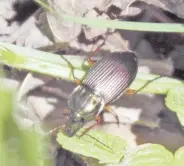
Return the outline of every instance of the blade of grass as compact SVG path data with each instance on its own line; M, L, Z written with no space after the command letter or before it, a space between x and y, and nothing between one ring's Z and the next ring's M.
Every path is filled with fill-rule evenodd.
M84 76L85 72L84 68L86 67L83 62L84 60L85 59L79 56L70 56L72 55L63 56L64 58L60 57L63 55L58 55L51 53L41 51L33 49L27 48L22 47L6 43L4 43L0 42L0 62L7 65L14 67L18 69L22 69L27 70L33 72L37 72L43 74L49 75L67 80L73 80L72 74L72 70L69 64L68 65L68 61L71 61L71 65L74 66L74 71L73 71L76 77L80 79Z
M184 24L174 23L149 23L145 22L143 23L141 22L125 21L108 20L97 18L94 19L90 18L86 18L69 15L65 14L60 14L64 12L57 6L57 11L47 4L41 0L35 0L38 4L53 14L57 15L58 16L62 19L73 21L73 22L90 26L91 27L99 28L104 29L104 28L119 29L127 30L132 31L144 31L155 32L180 33L184 32ZM55 6L57 5L56 3Z
M48 75L70 81L74 81L72 74L72 69L76 78L82 79L85 74L90 67L86 64L84 68L84 57L68 55L59 55L51 53L42 52L34 49L26 48L10 44L0 42L0 63L12 66L13 67L19 69L27 70L31 72L35 72L43 74ZM154 79L160 76L157 75L142 73L138 73L135 80L130 87L131 89L138 90L146 84L150 82L145 88L143 88L140 92L148 93L163 94L167 94L168 90L169 90L177 86L183 86L183 82L172 78L164 77L155 80ZM70 62L70 66L68 63L68 60ZM151 82L150 83L151 80L155 81ZM73 67L71 69L72 64Z

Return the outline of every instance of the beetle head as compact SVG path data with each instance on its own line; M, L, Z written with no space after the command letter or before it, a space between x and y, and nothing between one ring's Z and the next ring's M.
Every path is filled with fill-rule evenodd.
M71 136L75 135L78 130L82 127L84 126L84 124L94 119L96 115L102 111L104 107L104 101L102 97L94 92L93 90L85 85L78 85L80 86L76 87L70 96L68 100L68 107L70 110L71 111L66 124L65 131L66 135Z

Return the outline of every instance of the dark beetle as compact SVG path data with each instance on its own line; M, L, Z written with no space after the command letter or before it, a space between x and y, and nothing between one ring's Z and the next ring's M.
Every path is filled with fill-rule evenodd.
M78 130L86 123L90 121L95 119L95 116L101 113L104 109L105 105L113 102L117 99L122 96L126 89L128 88L135 78L138 68L137 60L136 56L134 52L114 52L102 58L101 60L97 61L87 74L80 85L76 87L69 97L68 102L68 107L71 111L68 120L66 124L65 131L66 135L71 136L75 135Z

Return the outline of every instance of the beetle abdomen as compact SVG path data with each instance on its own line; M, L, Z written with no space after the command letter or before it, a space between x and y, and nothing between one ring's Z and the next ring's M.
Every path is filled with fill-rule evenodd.
M94 65L90 70L82 82L98 93L102 96L106 104L112 102L121 96L126 89L128 88L135 78L137 71L138 67L137 63L137 59L134 52L114 52L109 55L104 57L96 63Z

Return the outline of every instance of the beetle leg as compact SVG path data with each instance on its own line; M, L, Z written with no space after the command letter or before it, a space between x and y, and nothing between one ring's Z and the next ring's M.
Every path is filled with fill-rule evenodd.
M117 115L109 105L106 105L105 108L106 111L110 113L112 113L112 114L115 118L117 122L118 127L120 123L118 115Z
M131 89L127 89L124 94L128 95L132 95L136 93L138 91Z
M65 56L60 56L63 60L67 62L68 66L71 70L71 75L73 78L76 84L79 85L83 82L82 81L76 77L75 76L74 72L74 68L71 62L64 57Z
M105 46L105 43L108 37L109 31L108 31L106 36L104 38L102 43L93 51L92 52L93 48L92 46L91 53L88 57L88 59L87 59L90 66L94 65L95 61L93 61L90 57L95 55L100 49L104 44ZM93 44L93 46L94 46L94 45Z
M94 44L91 50L91 54L89 55L87 59L89 66L93 67L92 66L94 65L95 61L91 59L91 56L94 56L99 50L102 46L102 43L101 45L97 47L93 52L93 50Z
M54 134L56 132L57 133L61 131L62 131L62 129L66 126L64 125L60 126L58 126L52 129L45 133L45 136L49 136Z
M102 123L103 119L102 121L101 113L99 116L98 114L95 118L96 123L95 121L95 123L88 127L78 136L79 138L82 137L82 136L93 128L97 126Z
M74 70L72 65L71 70L71 72L74 80L77 85L79 85L83 82L81 80L75 77L74 73L73 69Z
M96 61L92 60L89 56L87 60L89 65L89 66L93 66L95 62Z
M77 85L80 85L82 82L83 81L75 77L73 70L73 66L71 69L71 72L74 80Z
M147 83L145 83L142 87L137 90L136 89L136 93L140 92L142 90L147 86L154 81L163 77L164 76L159 76L151 80L147 81Z
M83 82L81 80L77 79L75 79L75 83L78 85L79 85Z
M126 90L124 94L130 95L135 94L136 94L142 90L148 85L154 81L158 79L163 77L164 76L159 76L151 80L147 81L148 82L144 84L146 85L144 85L137 90L129 89Z

